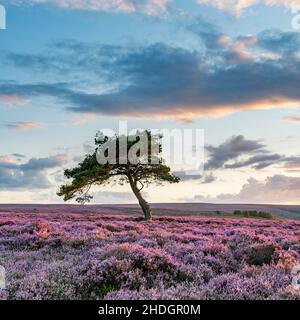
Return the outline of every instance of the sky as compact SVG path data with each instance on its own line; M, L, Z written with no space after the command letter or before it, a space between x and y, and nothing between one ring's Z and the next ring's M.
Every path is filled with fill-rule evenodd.
M165 186L151 186L144 192L149 202L279 203L288 204L300 204L300 152L299 148L300 128L300 0L48 0L10 1L0 0L6 12L6 28L0 31L0 203L59 203L63 201L56 195L59 185L65 182L63 175L64 169L74 167L84 156L94 150L93 142L96 132L105 128L118 129L119 121L128 121L129 128L160 129L203 129L205 136L205 172L199 177L183 175L184 167L172 167L173 172L183 178L180 184ZM95 203L123 203L136 202L128 187L112 185L92 190Z

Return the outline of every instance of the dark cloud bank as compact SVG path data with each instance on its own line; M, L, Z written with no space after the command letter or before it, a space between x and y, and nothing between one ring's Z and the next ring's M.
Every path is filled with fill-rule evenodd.
M28 162L21 164L15 162L13 158L7 157L0 157L0 190L23 189L45 189L51 187L51 184L46 175L46 170L51 169L62 166L66 161L66 155L56 155L56 156L45 158L31 158Z
M42 71L47 74L54 74L64 81L51 83L47 82L32 83L0 82L0 93L7 95L15 95L24 97L50 96L55 98L69 110L81 113L96 113L112 116L123 116L143 117L168 116L187 121L196 116L219 116L231 112L254 109L281 107L300 102L300 59L296 54L300 49L300 37L298 32L282 32L278 30L268 30L255 36L242 36L232 40L212 26L199 21L188 28L204 47L196 51L160 44L136 47L128 47L87 44L69 40L53 46L49 54L41 55L18 54L9 52L2 52L1 58L7 64L19 68L25 68L31 71ZM84 80L88 74L91 83L85 85L76 81L81 75Z

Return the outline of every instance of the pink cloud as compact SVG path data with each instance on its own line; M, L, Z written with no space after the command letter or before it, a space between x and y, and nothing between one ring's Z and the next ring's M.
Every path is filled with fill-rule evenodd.
M43 3L58 6L64 8L76 9L83 10L100 11L113 12L123 12L128 13L137 12L141 12L145 13L149 15L156 15L165 11L167 5L171 0L113 0L33 0L29 1L26 1L26 3L30 2L32 3L41 4ZM20 1L23 3L24 1Z
M46 127L46 124L41 122L17 122L13 123L5 124L4 126L10 129L14 129L25 132L28 131L35 129L40 129Z
M4 106L11 107L21 107L26 105L27 103L28 105L28 99L26 99L22 97L16 95L0 94L0 105L3 104Z
M292 9L300 5L300 1L298 0L198 0L196 1L200 4L205 4L211 6L213 6L221 10L237 16L241 15L247 8L260 4L263 4L267 6L283 6L289 9Z

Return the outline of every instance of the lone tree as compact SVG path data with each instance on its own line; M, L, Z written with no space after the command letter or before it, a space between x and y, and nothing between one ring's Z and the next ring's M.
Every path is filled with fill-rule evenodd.
M106 136L101 132L98 132L95 139L96 148L94 153L90 155L86 155L85 159L74 168L64 172L66 178L72 179L71 183L61 186L58 195L64 197L64 202L76 198L76 201L83 204L90 201L93 197L89 193L92 186L96 186L105 185L109 183L117 183L123 185L128 182L143 211L146 220L152 220L151 208L148 203L143 197L141 193L145 186L152 183L161 184L164 182L174 183L178 183L181 179L171 174L169 167L165 165L161 155L162 149L161 140L162 136L153 134L149 131L145 131L141 132L137 131L136 135L126 136L123 135L110 137Z

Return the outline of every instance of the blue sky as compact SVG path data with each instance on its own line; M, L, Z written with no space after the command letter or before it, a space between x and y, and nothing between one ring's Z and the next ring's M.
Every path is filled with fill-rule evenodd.
M204 176L198 179L186 179L179 185L168 187L151 187L147 192L148 200L158 202L181 201L251 202L298 203L300 192L300 155L298 144L300 133L299 93L300 67L300 31L292 28L292 21L297 15L294 8L297 1L274 1L272 6L268 1L145 0L137 1L78 0L12 1L0 0L7 12L7 30L0 30L0 202L61 202L55 193L62 180L63 169L75 164L76 160L90 150L96 130L107 128L117 129L119 119L128 120L131 128L199 128L205 130L206 156L207 165ZM128 188L113 186L95 190L95 202L104 203L133 201Z

